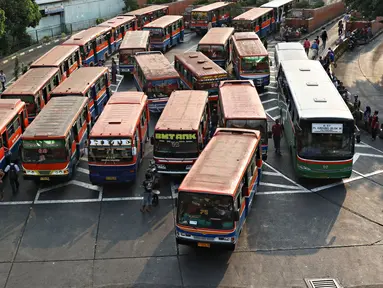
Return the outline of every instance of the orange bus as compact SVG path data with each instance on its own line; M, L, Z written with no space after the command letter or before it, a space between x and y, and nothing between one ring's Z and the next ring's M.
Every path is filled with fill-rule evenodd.
M211 28L207 33L200 41L197 47L197 51L201 52L213 61L218 65L226 69L229 64L230 64L231 60L232 41L231 39L234 32L234 28L230 27L222 27L218 28Z
M131 16L135 16L137 19L137 30L142 30L143 26L161 17L169 14L169 7L165 5L151 5L137 10L131 11L123 15Z
M256 32L259 37L262 38L266 37L273 32L272 29L272 23L274 23L273 8L262 8L256 7L258 8L253 8L238 16L234 18L232 22L236 32Z
M149 113L147 105L147 96L142 92L116 92L110 99L98 120L91 130L89 142L89 173L90 181L94 184L103 184L112 182L119 183L135 181L140 164L144 156L145 150L145 144L148 139L148 133Z
M61 81L64 81L72 73L81 66L81 59L80 50L78 46L72 45L58 45L53 48L31 64L30 68L52 67L56 67L60 69Z
M188 90L184 91L174 91L171 95L168 102L155 127L154 135L151 139L153 147L153 156L159 173L168 174L187 174L208 142L209 138L210 122L210 114L208 102L208 92L204 91Z
M25 102L24 102L19 99L0 99L0 130L1 134L0 147L0 169L4 169L7 163L6 158L7 154L11 154L18 155L21 141L21 135L25 130L29 123L28 120L28 116Z
M218 99L218 89L220 81L228 79L228 72L216 64L201 52L186 52L186 53L175 55L175 60L174 65L180 76L182 83L187 89L204 90L208 91L211 107L215 107Z
M90 125L90 116L87 103L89 99L80 97L63 97L61 98L53 98L31 124L27 128L22 136L21 153L21 160L24 179L37 181L66 180L71 178L78 162L84 153L85 147Z
M29 122L31 122L48 102L51 96L52 91L60 84L61 77L59 68L53 68L48 67L42 68L30 69L4 91L1 96L2 99L20 99L25 102L27 106Z
M171 93L175 90L179 90L180 86L180 76L162 53L158 51L153 51L149 52L138 52L135 56L135 66L133 74L134 78L134 83L138 91L144 92L148 97L148 101L149 111L155 113L160 113L164 108Z
M112 52L111 42L112 34L112 27L106 27L96 26L80 32L72 36L61 45L76 45L80 47L82 62L83 66L92 66L97 65L99 60L105 61Z
M209 26L214 27L221 27L223 24L226 25L230 24L231 20L230 12L231 6L235 3L231 2L216 2L211 4L205 5L192 10L191 15L191 22L190 27L192 31L196 31L199 35L208 31Z
M263 160L267 160L268 144L268 119L260 98L254 84L249 80L230 80L226 81L222 81L219 88L219 103L218 107L219 127L251 129L260 131L261 135Z
M260 156L260 135L259 131L239 129L219 128L182 182L178 189L176 221L176 240L178 244L190 245L209 248L222 247L234 250L245 223L246 218L250 212L259 181L259 172L262 167L262 160Z
M107 67L86 67L78 70L73 73L73 77L71 77L66 80L52 92L52 97L73 96L80 96L88 98L89 111L91 112L92 123L94 123L108 101L111 95L110 86L109 72Z
M152 49L159 49L164 53L168 50L173 46L175 46L184 40L184 23L183 16L173 15L166 15L145 25L143 29L145 31L150 31L150 45Z
M120 73L132 73L134 69L134 57L135 53L139 52L143 52L150 51L149 37L150 33L149 31L128 31L125 35L123 40L119 48L119 69Z
M117 16L102 23L97 26L104 27L108 27L112 28L111 35L110 43L112 52L113 53L118 50L119 46L120 46L121 42L127 31L131 31L136 30L136 18L133 16Z

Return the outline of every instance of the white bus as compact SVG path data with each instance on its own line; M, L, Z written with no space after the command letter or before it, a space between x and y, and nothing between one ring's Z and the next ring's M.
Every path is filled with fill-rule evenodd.
M275 49L275 65L278 69L281 61L298 60L308 60L307 54L306 53L302 44L298 42L284 42L276 44Z

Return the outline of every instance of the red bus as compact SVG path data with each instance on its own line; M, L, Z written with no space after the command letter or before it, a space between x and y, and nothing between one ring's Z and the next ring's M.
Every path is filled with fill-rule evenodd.
M148 133L149 113L147 105L147 96L142 92L116 92L110 99L96 123L91 130L89 142L89 174L90 180L93 184L116 183L121 183L135 181L139 167L144 156L145 150L145 144L148 139Z
M143 26L165 15L169 15L169 7L165 5L152 5L137 10L131 11L123 15L131 16L135 16L137 19L137 30L142 30Z
M30 69L4 91L1 96L2 99L20 99L26 103L28 112L29 122L31 122L48 102L51 96L52 91L59 85L61 80L60 71L58 68L51 68L47 67L45 68L38 68Z
M112 49L113 54L116 50L117 51L126 32L136 30L136 28L137 22L135 17L133 16L118 16L116 17L108 20L98 25L98 26L103 27L111 27L112 29L112 35L110 40L110 44Z
M60 69L61 81L64 81L73 72L80 67L81 63L81 59L80 50L78 46L74 45L58 45L53 48L31 64L30 68L52 67L56 67Z
M24 179L37 181L48 181L56 179L63 180L67 180L71 178L78 162L84 153L86 141L88 135L90 124L90 116L88 108L88 99L80 97L64 97L60 98L53 98L31 124L27 128L22 136L21 156Z
M272 33L272 23L274 22L273 9L271 8L254 8L249 10L242 14L234 18L232 22L236 32L256 32L259 37L263 38L267 36Z
M6 160L5 158L6 154L10 152L11 154L18 155L21 139L22 134L28 126L28 116L25 102L18 99L0 99L0 131L1 135L0 144L0 169L4 169L6 165Z
M90 66L97 65L99 60L106 60L108 56L112 53L111 41L112 35L112 27L106 27L96 26L80 32L72 36L61 45L76 45L80 47L82 62L83 66Z

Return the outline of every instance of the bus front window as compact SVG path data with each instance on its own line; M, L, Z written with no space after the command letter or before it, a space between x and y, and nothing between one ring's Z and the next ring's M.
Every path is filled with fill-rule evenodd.
M67 150L65 146L65 140L23 140L22 145L22 161L26 163L44 164L49 163L58 163L67 162L69 158L68 157Z
M179 89L179 84L178 79L168 79L161 81L162 80L156 81L148 81L146 87L146 93L149 99L152 99L165 98L170 96L172 92Z
M119 139L102 139L98 140L94 139L90 139L89 160L93 162L111 163L122 162L128 162L133 160L133 151L135 148L131 146L132 141L129 139L125 140Z
M211 46L212 54L212 58L215 59L221 59L225 57L224 48L224 46L218 45L213 45Z
M199 45L198 47L198 51L209 57L211 57L211 49L209 45Z
M148 31L150 31L150 41L153 42L157 42L162 41L163 38L165 34L164 35L164 30L161 28L152 28Z
M245 72L252 73L269 73L269 61L268 56L259 56L255 57L245 57L241 59L241 71L247 73Z
M154 137L155 139L154 151L153 152L155 157L176 158L195 158L199 156L198 148L197 133L186 133L170 132L166 131L166 133L160 132L155 133Z
M131 53L131 51L123 50L124 51L120 51L119 55L119 59L120 63L127 64L133 64L133 57Z
M192 19L196 21L208 21L208 13L206 12L192 12Z
M354 138L353 123L348 124L344 123L342 133L316 133L317 131L312 131L311 123L307 123L307 125L303 125L302 130L297 139L298 155L303 158L317 160L334 160L349 159L353 156L354 150L353 140Z
M179 195L178 200L177 223L183 225L199 228L204 228L226 230L230 230L234 228L233 205L233 199L229 196L210 194L180 192Z

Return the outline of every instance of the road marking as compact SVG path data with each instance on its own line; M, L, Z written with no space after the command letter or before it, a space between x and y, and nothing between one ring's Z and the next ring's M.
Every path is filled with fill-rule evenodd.
M37 47L35 48L38 49L42 48L42 45L41 45Z
M57 39L53 41L56 43L60 41L60 40L61 39Z
M293 180L289 178L280 172L269 164L265 162L264 161L264 165L265 165L272 170L280 175L280 176L288 181L293 184L300 188L300 189L304 191L308 191L308 189L307 189Z
M366 143L362 142L360 143L364 145L365 145L370 148L383 154L383 151L376 148Z
M3 60L3 64L6 64L8 61L9 60L5 60L4 62Z
M260 182L259 186L264 186L280 188L293 189L299 190L300 188L296 186L288 185L277 184L271 183Z
M355 163L358 159L360 156L360 154L359 153L355 153L353 159L353 164L355 164Z
M35 50L33 49L29 49L28 52L33 52Z
M275 101L278 101L278 99L274 98L273 99L265 100L267 101L263 101L260 103L264 104Z
M358 154L358 156L374 157L379 158L383 158L383 155L372 154L366 153L356 153L354 154ZM354 156L355 158L355 155Z
M38 200L33 203L36 204L57 204L80 203L88 203L101 202L97 199L76 199L74 200Z
M68 185L68 181L67 183L62 183L55 185L45 188L40 188L37 193L35 200L35 201L39 199L38 198L39 194L47 192L52 190L55 189L64 187Z
M355 144L355 147L370 148L368 145L362 144Z
M268 89L277 90L277 87L269 86L264 86ZM268 93L275 93L277 92L268 91Z
M12 60L16 58L18 56L14 56L11 58Z
M280 176L280 174L276 172L262 171L261 174L263 175L276 176Z
M108 198L104 198L103 197L102 202L108 202L125 201L138 201L143 200L143 197L139 196L140 197L126 197ZM172 196L159 196L159 199L162 200L171 200L172 198Z
M89 174L89 170L81 167L77 167L77 169L76 170L81 173L88 174Z
M307 190L292 190L288 191L284 190L286 191L278 191L262 192L257 192L256 195L267 195L284 194L297 194L312 193L311 191Z
M23 52L18 55L21 56L25 55L25 52Z
M277 107L268 108L270 109L265 110L265 112L268 112L279 109L279 106L275 106Z
M72 184L78 186L88 189L89 189L101 192L103 188L102 187L102 186L93 185L88 183L86 183L76 180L71 180L68 185Z
M29 205L33 203L33 201L10 201L8 202L0 202L0 206L3 205L3 206L10 205Z
M84 156L80 158L80 160L88 162L88 157L86 156Z

